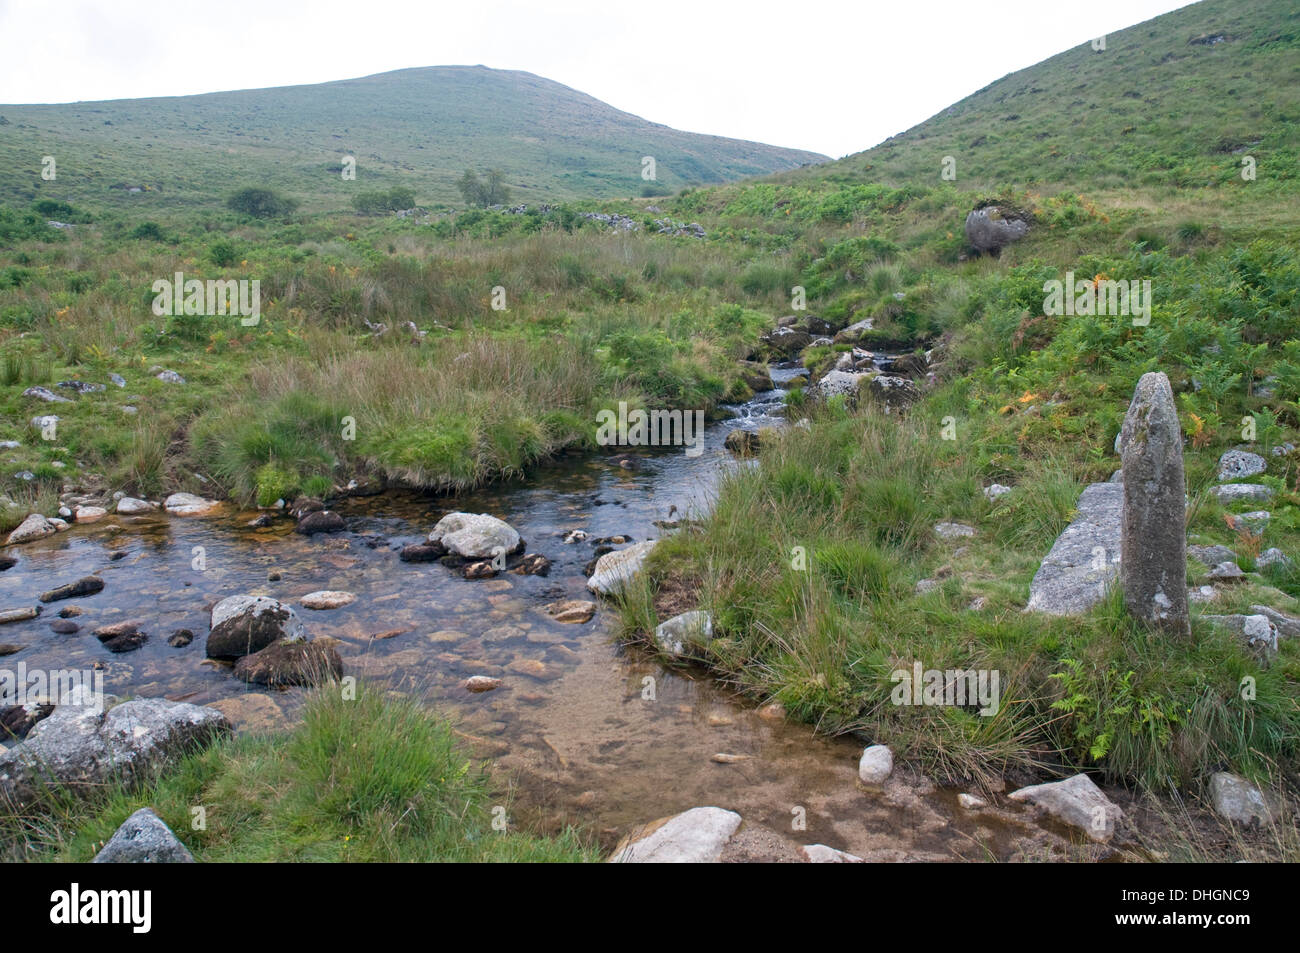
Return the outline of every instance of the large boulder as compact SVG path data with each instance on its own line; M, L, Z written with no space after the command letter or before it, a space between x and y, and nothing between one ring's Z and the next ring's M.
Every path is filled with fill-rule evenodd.
M837 332L833 339L835 343L857 345L863 342L874 329L874 318L868 317L852 324Z
M194 863L194 858L172 831L149 807L138 810L128 817L113 836L95 856L91 863Z
M20 544L54 535L57 531L57 526L41 514L30 514L9 535L7 539L7 545Z
M1010 800L1030 803L1045 811L1058 821L1084 832L1091 839L1100 843L1109 843L1124 818L1123 810L1109 800L1087 775L1078 774L1066 780L1025 787L1009 794Z
M815 383L805 390L809 396L825 399L835 396L843 396L850 404L857 401L863 381L869 381L875 376L873 372L853 372L837 370L831 370Z
M602 595L618 595L640 570L645 560L656 544L658 540L648 540L603 555L597 560L587 584L588 589Z
M105 708L90 693L78 688L46 718L34 724L25 742L0 753L0 802L27 803L52 784L76 791L100 788L111 782L136 783L155 776L183 755L205 745L232 728L221 713L211 708L157 698L137 699Z
M295 532L303 535L310 536L320 533L327 533L340 532L346 529L346 522L340 514L330 510L318 510L305 513L299 518L295 527Z
M443 546L449 552L466 559L490 559L499 555L516 553L522 549L523 543L517 531L504 521L490 515L455 512L442 518L428 536L428 543Z
M795 327L779 327L761 337L761 341L767 346L769 350L781 356L789 358L797 354L812 343L812 337L808 332Z
M1012 206L986 201L969 213L965 222L965 235L968 242L980 253L997 253L1004 247L1024 237L1029 231L1030 218L1028 214Z
M908 406L917 401L921 395L915 383L907 377L881 374L872 378L869 385L869 392L873 399L884 405L887 412Z
M278 641L307 641L307 631L290 606L266 596L236 595L222 600L213 607L206 649L209 658L234 660L261 650Z
M610 863L718 863L723 850L741 825L742 819L739 814L716 807L699 807L654 823L639 832L618 848L610 858Z
M1186 486L1183 465L1181 428L1169 380L1162 372L1144 374L1136 388L1121 433L1124 502L1121 537L1121 577L1126 608L1131 615L1177 636L1191 636L1186 580Z

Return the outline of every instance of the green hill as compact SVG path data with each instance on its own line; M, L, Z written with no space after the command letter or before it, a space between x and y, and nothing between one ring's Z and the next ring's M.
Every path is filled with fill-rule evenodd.
M909 130L863 152L787 177L791 180L852 177L893 184L938 184L943 156L955 158L958 185L1013 182L1026 186L1120 189L1157 184L1188 188L1229 183L1239 175L1241 155L1249 153L1259 161L1259 176L1294 180L1300 173L1300 7L1291 0L1214 0L1192 5L1106 36L1104 51L1086 42L996 81Z
M309 212L343 207L357 191L404 185L415 189L421 204L460 201L454 182L466 168L501 167L516 200L529 202L635 195L652 186L667 194L688 184L717 183L826 160L815 153L680 131L633 116L562 85L528 73L475 66L446 66L396 71L324 84L227 92L193 96L48 105L0 105L0 163L22 172L0 182L0 200L31 200L40 188L41 156L55 155L62 198L74 201L102 200L170 208L215 201L239 184L268 185L301 199ZM357 180L343 181L339 168L347 155L356 158ZM642 180L642 156L655 157L657 181Z

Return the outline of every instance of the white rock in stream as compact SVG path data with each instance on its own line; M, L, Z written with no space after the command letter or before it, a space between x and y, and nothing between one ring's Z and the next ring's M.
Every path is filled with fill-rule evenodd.
M627 584L640 570L645 560L656 544L658 540L648 540L604 555L600 557L587 584L588 589L601 595L614 595L620 593Z
M167 497L164 502L164 509L170 514L176 516L199 516L208 514L220 506L219 502L187 493L176 493Z
M350 604L356 600L356 595L350 592L337 590L320 590L308 594L302 597L301 603L305 608L315 610L326 610L340 608Z
M1114 835L1117 826L1124 818L1123 810L1109 800L1087 775L1078 774L1066 780L1025 787L1011 793L1008 797L1014 801L1031 803L1041 808L1057 820L1086 833L1091 840L1107 844Z
M713 626L711 613L701 610L693 610L678 615L657 626L654 633L655 642L662 651L674 655L682 655L686 649L692 645L712 638Z
M698 807L650 825L613 853L609 863L719 863L722 851L740 826L742 819L739 814L716 807Z
M499 555L513 553L518 549L521 541L518 532L507 523L490 515L455 512L443 517L429 534L428 539L430 543L441 544L450 552L467 559L488 559Z
M871 745L864 750L859 763L859 778L862 783L870 785L881 785L891 776L893 769L893 756L891 751L886 745Z

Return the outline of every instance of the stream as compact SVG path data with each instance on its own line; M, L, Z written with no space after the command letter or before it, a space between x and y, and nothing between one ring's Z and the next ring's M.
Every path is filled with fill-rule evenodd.
M536 469L526 481L495 485L452 498L401 491L341 500L334 507L348 522L347 532L303 538L287 516L260 530L246 525L258 513L224 507L218 515L192 518L114 516L8 550L20 562L0 575L0 608L35 605L40 592L93 573L105 579L102 593L46 606L41 618L0 627L0 641L25 646L0 666L56 669L102 667L106 692L120 696L158 696L221 707L241 731L273 731L291 724L304 693L246 686L204 653L211 604L232 594L263 594L292 604L313 636L336 637L346 673L421 699L453 718L472 753L495 761L495 778L511 787L510 819L547 831L580 824L608 848L637 826L693 807L711 804L733 810L792 845L822 843L874 860L1010 859L1042 847L1043 830L1017 821L1016 808L971 813L958 808L955 795L901 769L882 793L866 794L856 784L861 741L818 736L806 725L760 717L754 701L737 698L701 669L665 666L639 648L618 646L611 637L615 610L604 604L589 624L556 623L541 607L561 599L596 599L585 588L591 542L563 543L565 533L579 528L593 538L625 533L636 542L661 535L654 522L706 509L721 472L742 464L722 448L729 430L777 424L783 393L779 388L732 409L737 418L709 424L703 454L689 458L681 449L620 448L617 455L565 456ZM439 517L452 510L489 513L507 521L552 564L548 577L504 574L488 580L464 580L438 563L406 564L397 559L402 545L422 541ZM114 656L90 634L96 626L137 620L150 639L136 651ZM316 612L300 606L302 595L321 589L349 590L358 598L343 608ZM76 634L55 635L49 625L70 604L82 609ZM461 683L474 674L500 677L500 689L469 694ZM167 636L184 627L196 636L189 646L172 648ZM778 388L802 369L776 366L772 369ZM718 753L745 756L731 764L713 761ZM634 469L615 461L635 456Z

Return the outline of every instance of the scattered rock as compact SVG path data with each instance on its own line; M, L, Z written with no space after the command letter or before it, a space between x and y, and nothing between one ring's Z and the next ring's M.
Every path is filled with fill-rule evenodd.
M74 511L74 518L76 523L92 523L104 518L108 513L106 508L95 506L86 506L78 505Z
M469 580L490 579L497 575L498 571L490 560L482 560L469 563L464 566L462 573L465 579Z
M109 651L119 654L134 650L142 646L147 640L147 635L139 630L138 624L134 622L123 622L98 628L93 633Z
M959 806L966 810L973 811L978 811L988 806L986 801L976 796L964 792L959 794L957 798Z
M1009 798L1014 801L1031 803L1044 810L1058 821L1084 832L1092 840L1101 843L1109 843L1124 818L1123 811L1109 800L1087 775L1077 774L1066 780L1025 787L1010 793Z
M1207 576L1212 582L1237 583L1245 581L1246 577L1245 573L1239 568L1235 562L1224 561L1213 568Z
M1265 530L1271 518L1271 514L1267 511L1254 511L1238 515L1231 515L1227 517L1227 524L1235 531L1243 532L1255 536L1261 536Z
M56 527L50 520L39 514L30 514L9 535L7 539L7 545L20 544L54 535L57 531Z
M1262 792L1243 778L1227 772L1217 772L1210 777L1209 791L1214 810L1222 817L1230 822L1246 826L1263 826L1273 823L1274 813Z
M30 620L35 618L39 615L41 611L39 607L19 607L14 609L0 610L0 624L6 624Z
M865 380L871 380L876 376L874 372L853 372L838 370L831 370L815 383L807 388L808 395L822 399L838 396L844 397L849 404L855 403L859 397L861 384Z
M505 554L514 554L522 549L523 543L518 533L507 523L490 515L455 512L443 517L429 534L427 542L443 545L447 551L467 559L488 559Z
M313 610L327 610L339 608L350 604L356 600L356 595L350 592L333 590L323 590L310 593L302 597L301 603L305 608Z
M984 494L988 500L995 501L1001 497L1013 492L1012 488L1001 484L994 483L983 490Z
M22 396L34 398L47 402L60 403L72 403L71 399L58 395L44 387L40 386L33 386L24 390Z
M193 641L194 633L188 629L181 628L176 630L168 639L168 646L175 648L179 648L187 646Z
M864 784L875 786L883 784L892 774L894 765L892 752L886 745L873 745L865 748L859 762L858 775L860 781Z
M589 536L584 530L576 529L568 532L563 539L563 544L574 544L586 540Z
M338 513L328 510L320 510L307 513L300 518L295 527L295 532L306 536L310 536L320 533L332 533L346 530L346 522Z
M57 634L67 635L74 634L80 629L80 625L69 620L59 619L50 624L51 631Z
M883 374L872 377L868 389L873 398L884 405L887 412L908 406L920 399L921 393L914 382L908 378Z
M524 555L516 566L509 571L521 575L535 575L546 576L550 574L551 563L547 558L539 554L534 553Z
M934 528L935 535L942 539L947 540L974 536L976 532L974 528L968 525L954 522L940 522Z
M91 863L194 863L194 858L171 830L149 807L138 810L129 817L93 859Z
M1277 629L1279 637L1292 638L1300 637L1300 620L1264 605L1252 605L1251 609L1256 613L1267 617Z
M239 658L234 667L234 676L243 681L275 687L302 685L313 685L326 680L336 680L342 677L343 671L342 661L331 640L320 639L310 642L276 642L258 651Z
M1204 546L1200 545L1187 546L1188 554L1202 563L1208 568L1213 568L1224 562L1236 563L1238 558L1237 554L1226 547L1219 545Z
M39 598L41 602L46 603L98 593L104 589L104 581L96 576L88 576L71 583L66 584L41 594Z
M1203 615L1202 619L1228 628L1242 638L1248 647L1261 649L1267 652L1277 652L1279 631L1267 614L1260 613L1251 615L1242 614L1226 615Z
M1267 468L1267 461L1260 455L1246 451L1232 450L1223 454L1219 461L1217 476L1220 482L1258 475L1265 472Z
M210 629L206 645L206 655L211 658L233 660L259 651L279 641L305 641L308 636L304 627L290 606L268 597L248 595L236 595L222 600L212 607Z
M5 657L16 653L23 650L27 646L11 643L0 643L0 657Z
M1255 564L1257 569L1262 569L1272 565L1279 564L1285 568L1291 566L1291 560L1279 549L1274 547L1266 550L1257 557Z
M104 710L99 698L79 687L46 718L37 723L23 743L0 753L0 800L7 797L21 805L33 799L52 782L77 791L98 790L111 781L134 785L156 775L184 755L231 731L229 723L217 710L158 698L130 700Z
M666 653L677 656L685 654L690 647L705 644L713 637L713 621L710 613L701 609L682 613L658 625L654 631L654 640L659 649Z
M834 335L834 343L841 344L858 345L867 337L868 333L874 330L874 318L866 318L848 326Z
M169 370L164 370L156 375L158 380L169 383L182 384L186 383L185 379L175 371Z
M584 624L593 618L597 608L596 603L582 600L565 600L544 605L544 611L559 622L571 624Z
M618 595L640 570L645 560L656 544L658 540L649 540L600 556L587 583L588 589L602 595Z
M400 561L417 563L436 561L446 554L445 548L440 544L412 544L404 546L399 553Z
M1210 491L1220 504L1225 506L1244 501L1257 502L1266 502L1274 496L1274 492L1271 487L1261 484L1223 484L1212 487Z
M610 859L609 863L717 863L724 848L741 825L742 819L739 814L716 807L699 807L649 825L633 835L617 848Z
M463 683L463 687L468 691L472 693L484 693L498 688L501 684L501 679L487 676L476 675L469 678Z
M728 433L724 441L724 448L740 456L753 456L758 454L761 444L761 440L758 433L741 429L734 429Z
M792 327L778 327L762 336L761 340L770 350L783 357L789 358L808 347L812 340L812 336L808 332Z

